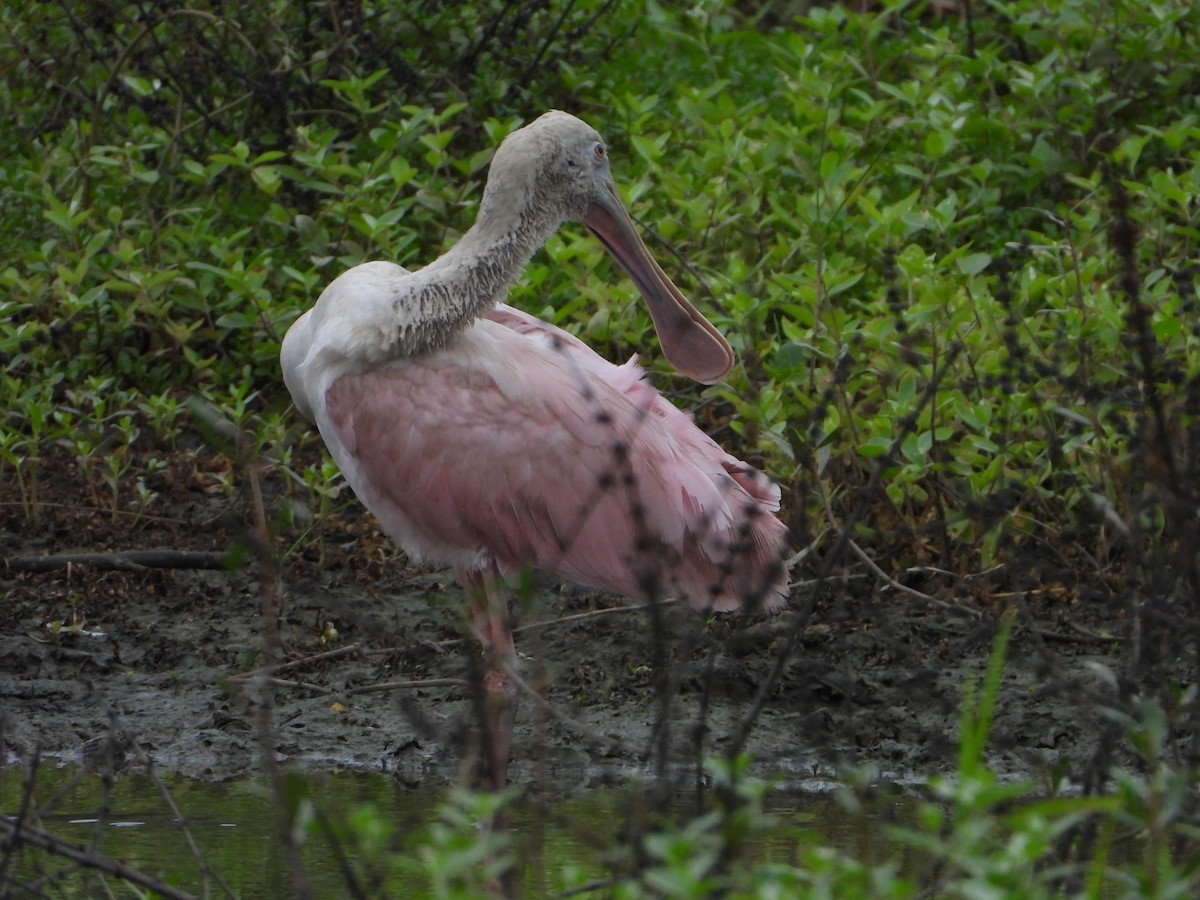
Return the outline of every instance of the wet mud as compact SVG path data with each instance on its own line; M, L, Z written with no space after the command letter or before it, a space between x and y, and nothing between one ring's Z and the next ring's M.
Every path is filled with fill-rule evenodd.
M41 757L90 764L146 765L208 779L243 778L259 772L265 743L288 764L310 768L386 771L416 785L468 779L476 730L470 678L477 649L462 637L462 595L446 573L413 569L351 501L300 541L281 544L276 580L280 661L267 690L262 679L264 573L252 557L236 571L105 571L82 565L44 574L0 572L0 727L8 761ZM1003 601L953 592L934 578L909 580L932 601L902 591L849 564L836 577L814 582L812 560L797 568L791 606L780 614L701 617L681 607L633 608L611 594L550 582L536 583L527 600L513 592L523 679L541 698L522 698L510 775L514 782L574 788L659 774L690 777L702 756L726 752L742 735L759 768L798 786L826 782L848 766L872 766L881 779L906 780L953 768L964 688L983 678ZM1050 586L1021 596L988 756L1004 774L1070 773L1094 751L1097 700L1109 690L1119 644L1111 638L1119 611ZM70 499L71 480L31 523L17 503L0 512L0 539L7 555L166 548L223 551L245 541L243 498L221 490L219 463L209 473L193 459L171 485L178 500L160 517L120 515Z

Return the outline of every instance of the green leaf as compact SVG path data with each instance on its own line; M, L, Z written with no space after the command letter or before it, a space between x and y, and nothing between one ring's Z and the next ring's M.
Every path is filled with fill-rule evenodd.
M925 155L932 159L937 159L945 155L947 148L947 143L944 136L939 131L931 131L926 134L923 146Z
M152 82L148 79L130 74L121 74L121 80L137 97L147 97L154 93L159 88L159 83L157 79Z
M990 254L984 253L974 253L957 259L957 264L960 272L966 275L971 276L977 275L990 265L992 258Z
M258 327L260 323L257 318L247 313L241 312L230 312L222 315L217 319L216 324L220 327L228 329L236 329L253 328Z

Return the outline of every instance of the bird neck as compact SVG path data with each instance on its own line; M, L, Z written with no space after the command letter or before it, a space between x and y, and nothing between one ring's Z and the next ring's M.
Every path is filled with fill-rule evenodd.
M503 300L509 287L519 276L536 250L560 223L548 223L544 217L529 216L525 210L518 214L492 215L486 203L472 228L447 252L419 272L421 279L417 295L411 298L416 312L409 335L410 351L415 353L444 346L456 333L470 326L474 319Z

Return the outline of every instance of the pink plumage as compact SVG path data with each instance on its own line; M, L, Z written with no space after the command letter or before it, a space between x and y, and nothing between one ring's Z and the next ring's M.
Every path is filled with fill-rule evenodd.
M615 367L568 333L509 307L498 306L447 347L423 358L342 376L327 391L325 402L334 435L357 465L351 484L395 540L413 555L443 564L484 567L491 560L506 575L531 567L632 596L677 595L698 608L729 610L744 603L773 608L784 600L785 581L780 559L786 529L773 514L779 507L779 489L751 467L726 453L647 383L634 361Z
M463 584L476 633L489 652L485 740L492 784L503 787L516 706L515 649L498 579L530 566L636 597L680 596L699 609L774 608L786 599L785 528L776 516L780 490L760 473L725 452L646 382L635 361L613 366L568 333L499 302L538 246L565 220L579 220L595 234L635 283L647 304L665 356L678 371L701 382L719 381L734 365L729 344L668 278L646 250L619 198L599 134L573 116L553 111L507 137L495 155L476 222L452 249L416 273L387 262L366 262L338 276L288 331L281 350L282 373L298 410L315 421L334 459L356 494L411 557L452 566Z

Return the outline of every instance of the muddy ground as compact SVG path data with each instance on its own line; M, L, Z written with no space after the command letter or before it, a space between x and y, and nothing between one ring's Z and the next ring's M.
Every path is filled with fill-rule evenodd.
M1097 587L1090 595L1025 573L1019 595L926 574L903 577L935 602L898 591L860 565L839 565L837 579L812 584L825 544L796 568L791 609L777 615L723 616L706 622L678 607L664 607L661 620L602 592L550 583L538 584L533 604L516 603L519 624L552 623L517 635L526 679L544 692L546 708L525 697L521 704L511 777L520 784L550 781L566 789L656 771L689 772L698 755L728 748L793 634L796 642L751 729L748 745L762 767L802 784L826 780L844 765L873 764L884 777L917 778L953 767L962 690L985 669L999 610L1017 600L1020 611L993 732L992 761L1005 772L1076 771L1094 751L1097 703L1109 688L1106 672L1115 667L1120 614ZM251 556L249 566L235 571L106 571L84 566L40 574L0 573L0 716L7 759L95 760L104 735L116 727L158 768L209 779L239 778L260 771L260 687L236 678L259 667L265 631L259 571ZM307 536L280 538L281 632L282 656L290 661L342 651L277 673L270 743L283 760L308 767L386 770L411 783L441 784L465 776L474 729L468 677L472 652L460 636L461 594L445 573L412 569L349 496ZM115 518L68 459L41 472L40 505L32 522L9 484L0 510L0 555L163 548L220 551L245 543L244 522L253 521L249 493L228 459L198 449L180 453L145 485L157 495L142 512L131 498ZM268 516L287 505L283 483L267 475ZM363 691L392 681L415 683L394 691Z

